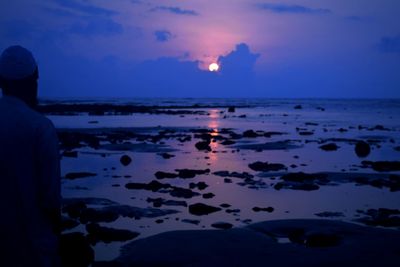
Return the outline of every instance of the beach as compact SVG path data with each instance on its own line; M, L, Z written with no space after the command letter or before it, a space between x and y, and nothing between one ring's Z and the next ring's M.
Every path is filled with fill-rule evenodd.
M151 262L151 254L142 243L151 242L153 250L167 246L163 236L174 236L188 240L187 249L193 251L210 246L204 241L191 243L191 239L223 239L239 231L239 239L257 242L254 233L254 225L279 223L295 229L301 218L307 233L324 221L328 228L342 229L346 234L334 232L323 246L331 248L333 252L326 253L321 262L337 254L343 255L348 237L357 244L363 244L362 239L347 233L360 233L378 241L365 244L366 249L383 250L377 239L382 227L391 234L393 247L399 239L400 213L400 100L254 99L103 99L99 100L50 100L42 102L41 111L52 120L58 130L61 157L64 235L81 232L94 251L94 258L97 263L116 262L122 264L137 261L138 266L153 266L168 254L170 264L182 248L173 249ZM271 252L278 251L283 258L286 252L280 248L279 234L269 228L271 233L266 246ZM304 251L305 237L298 248L293 238L289 241L298 251L294 253L311 255L316 252ZM174 266L205 266L206 262L202 260L195 263L185 260ZM262 255L260 251L249 266L264 266L259 261ZM384 263L400 258L400 254L394 250ZM224 266L218 258L207 266ZM136 252L146 257L138 259L127 256ZM375 264L381 256L378 252L375 261L372 254L367 258ZM244 266L248 255L244 255L238 266ZM224 237L213 237L221 232ZM279 263L275 257L271 264ZM306 259L300 266L307 265Z

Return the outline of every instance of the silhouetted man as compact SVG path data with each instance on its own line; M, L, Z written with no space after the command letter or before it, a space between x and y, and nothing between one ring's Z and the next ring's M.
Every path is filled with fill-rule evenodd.
M58 237L60 214L60 182L58 140L53 124L46 118L34 110L37 103L37 91L38 69L36 62L31 53L21 46L13 46L6 49L0 56L0 86L4 95L0 100L0 221L0 266L6 267L21 266L59 266Z

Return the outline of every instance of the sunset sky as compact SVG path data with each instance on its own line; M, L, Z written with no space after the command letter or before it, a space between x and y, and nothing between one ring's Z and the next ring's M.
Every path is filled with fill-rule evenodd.
M31 50L38 61L40 76L40 96L45 97L308 97L351 97L400 98L400 0L288 0L284 1L244 0L37 0L15 0L0 2L0 51L13 44L19 44ZM210 72L207 67L214 62L220 65L219 71Z

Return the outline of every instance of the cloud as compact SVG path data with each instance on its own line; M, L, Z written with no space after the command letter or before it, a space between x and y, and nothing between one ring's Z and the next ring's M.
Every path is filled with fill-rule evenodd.
M115 35L123 33L123 27L121 24L117 23L110 19L106 18L107 19L99 18L92 18L86 22L77 22L71 25L68 31L70 33L81 35L90 36L99 35L108 36Z
M84 13L88 15L99 15L110 16L118 14L116 11L104 8L86 3L82 3L76 0L55 0L55 1L58 5L68 9L70 9Z
M157 30L159 31L155 31L154 34L156 38L157 41L162 42L166 42L170 40L173 36L172 33L166 30Z
M298 5L293 5L274 3L262 3L257 5L259 9L266 10L270 11L274 13L278 13L283 14L281 13L301 14L328 14L333 12L330 9L314 8Z
M194 10L182 9L178 7L162 6L158 6L151 9L150 10L151 12L160 11L166 11L175 14L179 15L183 15L198 16L199 14L195 11Z
M397 35L392 37L388 36L382 37L379 44L378 45L379 50L385 53L400 53L400 34Z
M166 57L145 61L138 65L131 76L133 80L132 84L134 88L141 88L140 91L132 92L133 95L146 94L140 96L179 97L191 96L198 97L209 97L236 96L246 96L253 87L255 77L254 66L259 55L251 52L247 44L237 44L234 50L224 56L219 57L218 61L221 66L220 72L211 72L199 68L200 61L183 60L179 58Z

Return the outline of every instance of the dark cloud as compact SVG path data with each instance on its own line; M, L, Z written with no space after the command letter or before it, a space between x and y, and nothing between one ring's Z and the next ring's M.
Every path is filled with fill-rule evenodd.
M155 31L154 34L157 41L162 42L166 42L170 40L173 36L172 33L166 30L157 30L159 31Z
M133 72L131 76L133 80L132 85L141 91L132 92L133 95L151 96L158 96L167 97L167 96L180 97L190 96L199 97L245 96L254 85L254 80L255 76L254 69L254 65L259 55L251 53L249 47L245 44L238 44L234 50L225 56L221 56L218 60L221 66L220 72L211 72L199 68L200 62L196 61L183 60L179 58L160 58L156 60L148 60L138 65Z
M302 14L328 14L333 12L330 9L314 8L298 5L292 5L276 3L262 3L257 5L258 8L263 10L267 10L276 13L283 13Z
M116 11L89 4L85 1L83 1L87 3L83 3L76 0L54 0L58 5L65 8L70 9L84 13L88 15L99 15L110 16L118 14Z
M379 50L385 53L400 53L400 34L397 35L392 37L388 36L382 37L379 44L378 45Z
M151 9L150 10L151 12L160 11L166 11L175 14L181 15L185 15L198 16L199 15L196 11L187 9L182 9L178 7L164 6L158 6Z
M121 24L117 23L110 19L106 18L105 19L101 18L92 18L85 22L77 22L71 25L68 31L70 33L88 36L99 35L107 36L121 34L123 33L123 27Z

